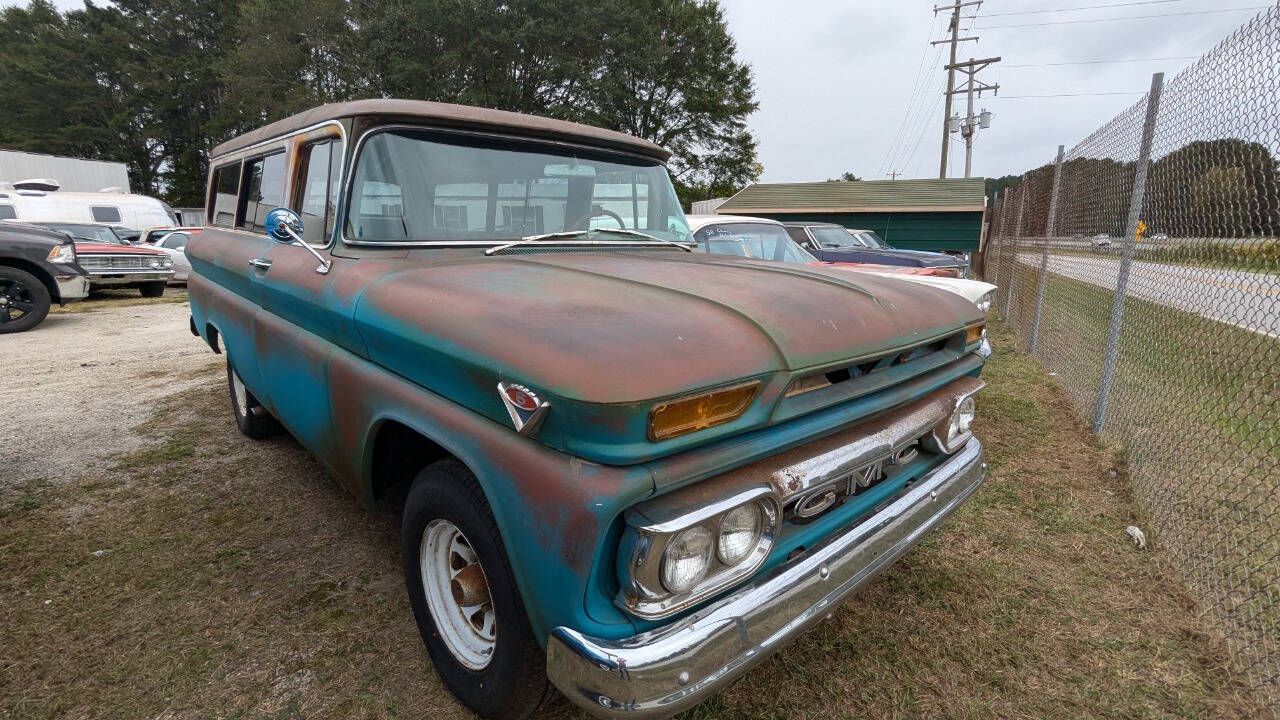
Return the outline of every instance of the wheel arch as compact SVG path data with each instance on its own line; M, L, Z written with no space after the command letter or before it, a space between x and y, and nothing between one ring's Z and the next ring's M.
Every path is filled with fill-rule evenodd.
M37 263L21 258L9 256L0 257L0 266L9 266L27 272L39 280L49 293L52 303L63 305L56 283L51 275Z

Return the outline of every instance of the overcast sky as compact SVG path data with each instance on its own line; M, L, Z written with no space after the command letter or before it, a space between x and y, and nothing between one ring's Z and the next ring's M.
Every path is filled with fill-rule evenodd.
M895 170L905 177L936 177L939 160L946 47L927 44L946 35L946 13L934 14L931 0L721 0L741 58L753 66L760 108L749 121L759 141L765 182L820 180L850 171L865 179L878 179ZM962 36L977 35L980 41L960 43L958 59L1002 56L1002 62L979 75L984 82L1000 84L999 96L974 103L995 113L990 129L979 132L974 149L974 175L997 176L1022 172L1052 160L1058 143L1070 147L1139 98L1149 86L1152 72L1164 71L1168 80L1200 54L1210 49L1260 10L1187 14L1199 11L1266 6L1268 0L987 0L979 8L965 7ZM1170 60L1029 67L1015 65L1174 57ZM963 142L952 142L950 176L963 176ZM1161 17L998 29L994 26L1131 17ZM1038 98L1016 96L1068 93L1114 93L1127 91L1134 94ZM80 7L80 0L55 0L60 9ZM1027 11L1110 6L1031 14ZM955 108L963 113L964 97L957 96ZM25 3L0 0L0 6Z
M764 182L823 180L848 170L869 181L895 170L907 177L936 177L940 155L945 47L930 48L929 41L946 37L944 13L934 16L932 0L786 0L721 0L740 54L754 69L760 108L749 123L759 140ZM1185 15L1179 13L1268 5L1264 0L988 0L976 10L966 7L962 36L977 35L981 40L959 44L958 60L1002 56L1002 62L979 75L984 82L1000 84L999 98L975 101L975 111L984 107L994 112L991 129L980 131L974 147L973 175L997 176L1024 171L1053 160L1058 143L1069 148L1142 96L1154 72L1165 71L1167 82L1192 59L1039 67L1009 66L1135 58L1197 56L1210 49L1261 10ZM1153 15L1166 17L998 29L993 26ZM951 150L951 176L963 176L964 144L957 136ZM1020 98L1012 96L1125 91L1135 94L1055 98ZM1022 15L1027 11L1120 4L1124 6ZM963 113L964 97L957 96L955 108Z

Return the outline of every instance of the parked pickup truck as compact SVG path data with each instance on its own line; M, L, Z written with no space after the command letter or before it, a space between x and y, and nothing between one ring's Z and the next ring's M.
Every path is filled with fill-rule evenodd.
M88 274L78 265L75 245L65 234L38 227L12 222L0 222L0 334L29 330L43 321L54 303L62 305L85 298L89 290Z
M982 312L954 293L877 276L696 253L659 146L613 131L499 111L415 101L365 100L315 108L228 141L212 150L205 229L188 243L192 331L225 356L232 413L243 434L259 439L285 427L367 506L374 507L405 486L402 543L406 588L421 635L445 685L480 716L527 718L558 688L575 704L601 717L660 717L703 700L819 621L913 545L977 489L986 474L982 448L970 429L980 388Z

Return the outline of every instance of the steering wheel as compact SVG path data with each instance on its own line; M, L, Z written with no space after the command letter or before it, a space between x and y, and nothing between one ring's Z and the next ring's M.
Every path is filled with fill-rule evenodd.
M588 213L572 224L572 229L586 230L589 222L592 218L599 217L610 217L617 221L620 229L626 229L625 223L619 215L609 210L603 209L597 209Z

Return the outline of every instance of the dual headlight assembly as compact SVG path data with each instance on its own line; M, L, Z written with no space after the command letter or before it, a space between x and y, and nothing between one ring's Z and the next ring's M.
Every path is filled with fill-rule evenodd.
M641 506L627 512L629 529L621 551L623 573L618 601L628 612L643 618L661 618L675 613L754 573L766 559L773 546L779 519L778 505L768 488L760 487L703 507L683 508L670 517L663 509Z

